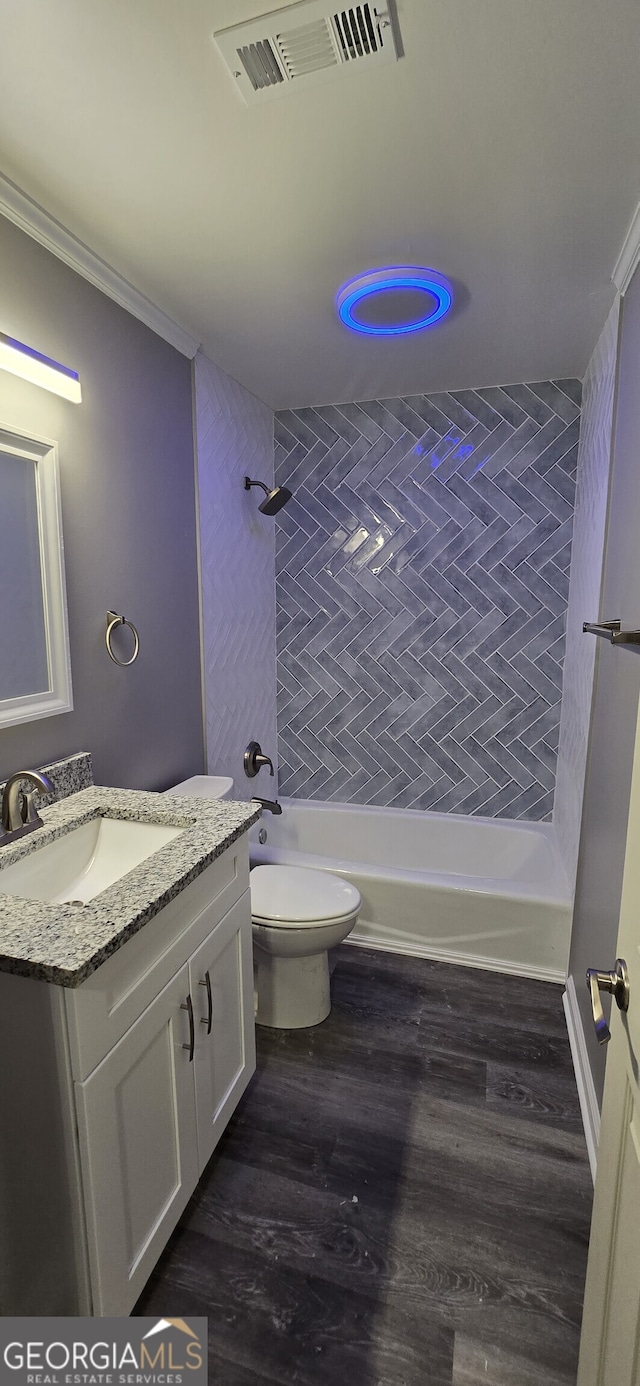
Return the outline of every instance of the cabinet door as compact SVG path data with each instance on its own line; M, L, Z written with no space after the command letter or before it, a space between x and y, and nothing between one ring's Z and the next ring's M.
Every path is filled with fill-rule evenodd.
M133 1306L198 1180L198 1160L195 1110L194 1063L189 1054L190 1027L188 1010L183 1010L189 991L189 968L185 964L84 1083L75 1084L91 1273L94 1315L126 1315Z
M148 925L133 936L78 987L64 989L74 1080L84 1081L194 952L248 887L248 849L246 833L161 910Z
M192 994L196 1013L196 1033L195 1069L199 1164L201 1172L210 1157L232 1113L255 1070L255 1036L250 895L247 891L195 953L189 965Z

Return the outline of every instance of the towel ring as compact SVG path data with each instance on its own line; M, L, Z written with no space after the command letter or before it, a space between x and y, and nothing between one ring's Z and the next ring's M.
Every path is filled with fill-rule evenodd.
M105 642L108 654L112 661L120 667L128 667L136 660L139 652L139 638L137 630L133 623L122 616L112 611L107 611L107 624L105 634ZM114 628L122 625L126 626L131 630L134 640L134 648L131 657L126 660L119 659L114 653L111 644L111 638Z

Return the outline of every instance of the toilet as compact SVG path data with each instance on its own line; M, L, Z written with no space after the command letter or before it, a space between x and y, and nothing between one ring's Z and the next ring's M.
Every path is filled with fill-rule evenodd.
M305 1028L319 1024L329 1015L331 1007L328 949L344 941L355 925L362 903L360 894L352 884L324 871L285 865L258 865L250 871L251 899L257 1003L256 1024L273 1028Z
M257 1024L273 1028L306 1028L319 1024L329 1015L331 1007L328 949L344 941L355 925L362 903L360 893L352 884L324 871L284 865L258 865L250 872ZM230 776L193 776L165 791L169 794L218 799L231 797L235 783Z

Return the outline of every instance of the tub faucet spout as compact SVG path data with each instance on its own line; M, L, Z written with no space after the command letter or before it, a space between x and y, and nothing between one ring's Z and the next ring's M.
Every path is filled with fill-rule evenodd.
M267 810L275 815L282 815L282 807L278 802L253 796L251 801L260 804L263 810Z

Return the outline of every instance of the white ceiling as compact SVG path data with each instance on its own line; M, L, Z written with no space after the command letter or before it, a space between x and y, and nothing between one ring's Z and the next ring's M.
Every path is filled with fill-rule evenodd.
M168 313L195 334L216 363L275 408L582 374L613 297L610 275L640 194L640 4L631 0L398 0L405 55L397 64L361 72L246 108L210 37L213 30L254 16L276 5L244 0L0 0L0 169ZM405 338L373 339L349 333L336 319L334 296L344 281L372 267L395 263L435 267L460 286L457 312L431 330Z

